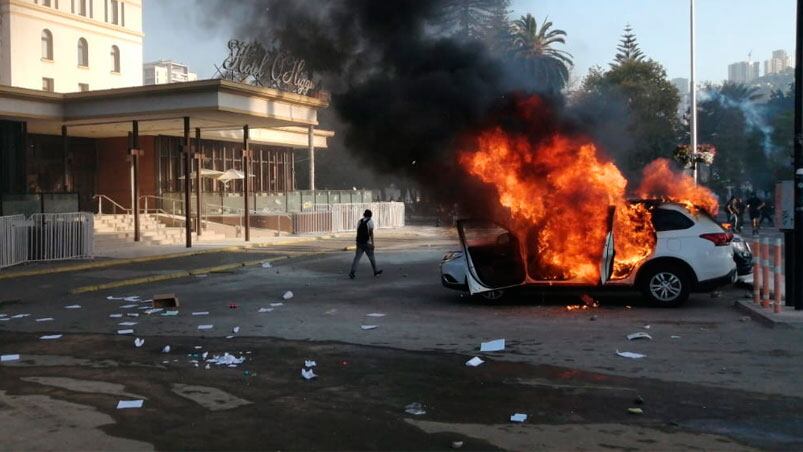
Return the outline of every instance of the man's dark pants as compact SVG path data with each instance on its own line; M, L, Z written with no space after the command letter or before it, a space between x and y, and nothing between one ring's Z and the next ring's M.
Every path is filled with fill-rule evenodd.
M356 248L355 256L352 265L351 269L350 274L355 275L357 266L363 254L367 255L371 264L374 274L377 271L374 256L374 246L370 244L363 244L357 243Z

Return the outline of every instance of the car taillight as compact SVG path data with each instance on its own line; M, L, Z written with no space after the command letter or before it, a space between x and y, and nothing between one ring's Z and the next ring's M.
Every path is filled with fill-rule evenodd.
M729 245L732 240L734 236L732 233L726 233L713 233L703 234L699 237L708 240L712 242L717 246L725 246Z

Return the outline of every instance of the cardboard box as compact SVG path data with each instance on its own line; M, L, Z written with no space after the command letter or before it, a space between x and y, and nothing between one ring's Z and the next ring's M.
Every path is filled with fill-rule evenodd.
M168 294L158 294L153 296L153 301L152 303L154 308L174 308L179 307L179 301L175 294L170 293Z

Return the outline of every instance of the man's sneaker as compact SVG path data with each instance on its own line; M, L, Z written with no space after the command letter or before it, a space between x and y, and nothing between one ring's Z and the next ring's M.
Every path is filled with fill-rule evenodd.
M349 274L349 278L352 279L356 278L355 277L355 273L351 272Z
M380 270L374 272L374 275L375 277L381 275L383 272L384 271L380 269Z

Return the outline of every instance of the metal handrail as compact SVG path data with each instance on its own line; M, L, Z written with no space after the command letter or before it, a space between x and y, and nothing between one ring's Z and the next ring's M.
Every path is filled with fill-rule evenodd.
M129 214L132 212L132 209L126 208L119 204L109 197L105 195L101 194L92 195L92 199L98 199L98 214L103 215L103 201L104 199L115 207L123 211L124 213ZM116 214L116 211L113 213Z

